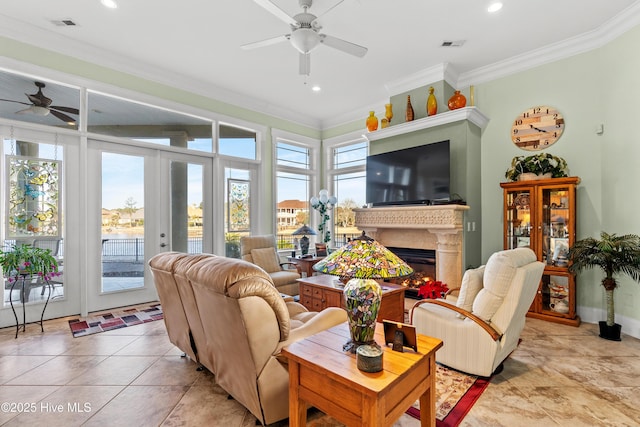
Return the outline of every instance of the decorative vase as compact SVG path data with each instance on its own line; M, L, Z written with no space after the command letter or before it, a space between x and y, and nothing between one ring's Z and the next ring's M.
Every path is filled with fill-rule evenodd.
M437 102L436 98L434 94L434 88L430 86L429 90L429 94L426 105L427 115L430 116L437 114Z
M413 121L414 119L414 110L411 104L411 102L410 95L407 95L406 118L405 116L406 122Z
M449 99L448 104L449 110L453 110L465 107L466 105L466 97L462 94L461 94L459 90L455 90L457 91L454 91L454 95Z
M390 104L385 104L385 118L387 119L388 123L390 123L393 117L392 104L388 103Z
M382 290L377 282L371 279L364 279L352 278L346 285L344 289L345 302L351 339L344 347L345 351L355 352L358 346L367 344L371 345L375 345L374 336L377 317L382 299Z
M387 128L389 125L389 120L385 117L383 118L382 118L380 122L381 126L382 129Z
M370 111L369 114L368 118L366 120L366 126L368 131L371 132L377 130L378 126L378 120L376 116L375 115L374 111Z

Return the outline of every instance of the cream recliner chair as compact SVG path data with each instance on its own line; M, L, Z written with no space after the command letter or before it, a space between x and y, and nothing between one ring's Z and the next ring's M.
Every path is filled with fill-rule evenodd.
M293 263L281 263L277 251L276 239L274 235L263 235L261 236L244 236L240 238L241 254L241 258L246 261L258 265L268 273L279 292L293 296L299 295L299 285L297 281L301 276L297 269L283 269L285 265L295 267Z
M411 311L411 321L418 333L442 339L444 345L436 354L436 361L455 369L479 376L488 377L501 370L503 362L517 346L525 321L525 317L538 289L544 268L544 264L536 260L535 253L527 247L493 253L484 267L465 271L457 300L423 300L416 303Z
M191 284L206 337L207 351L213 354L216 382L235 399L248 409L262 424L267 425L288 417L288 403L289 379L287 363L279 357L282 348L291 343L347 321L346 312L340 308L328 308L319 313L309 312L300 304L293 302L285 302L269 276L264 270L246 261L222 257L208 257L194 264L187 270L185 276Z

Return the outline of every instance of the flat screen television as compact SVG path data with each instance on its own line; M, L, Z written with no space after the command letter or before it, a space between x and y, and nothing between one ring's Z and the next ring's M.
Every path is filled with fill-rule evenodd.
M368 156L366 164L366 202L374 206L412 204L432 204L436 202L449 200L450 194L450 145L449 140L406 149L394 151Z

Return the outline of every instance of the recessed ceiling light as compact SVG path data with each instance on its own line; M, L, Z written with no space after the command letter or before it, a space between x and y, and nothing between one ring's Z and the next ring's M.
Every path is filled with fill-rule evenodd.
M116 2L114 1L116 0L101 0L101 2L104 6L108 8L115 9L118 7Z
M498 11L502 8L503 4L500 2L495 2L491 4L490 4L488 8L488 12L493 13L497 12Z
M315 85L311 87L312 91L317 92L321 91L321 87L317 85Z

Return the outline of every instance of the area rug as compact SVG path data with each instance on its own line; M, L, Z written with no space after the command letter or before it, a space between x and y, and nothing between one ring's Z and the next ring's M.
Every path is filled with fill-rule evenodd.
M437 364L436 379L436 427L455 427L459 425L462 420L489 384L489 379L466 374ZM420 417L419 400L405 412L418 420Z
M147 307L143 307L127 309L105 313L96 316L69 320L69 326L74 337L80 337L102 332L141 324L163 319L163 313L160 304L155 304Z

